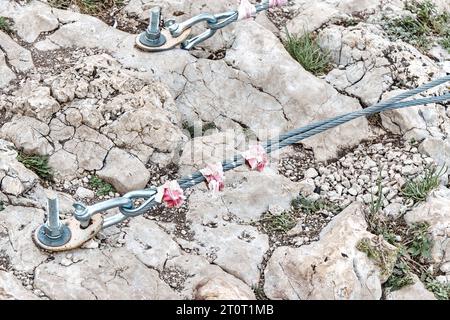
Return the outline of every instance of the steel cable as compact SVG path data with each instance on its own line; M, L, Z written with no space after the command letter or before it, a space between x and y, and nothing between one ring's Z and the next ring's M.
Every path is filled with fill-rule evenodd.
M440 102L450 100L450 94L446 94L439 96L400 102L398 102L450 81L450 75L444 77L423 85L419 87L400 94L392 98L385 102L382 102L370 107L352 112L329 119L321 121L293 130L274 139L269 140L263 145L268 153L287 146L298 143L300 141L363 116L369 116L384 111L404 108L414 106ZM190 175L179 179L178 182L183 189L191 187L206 180L201 173L198 171ZM244 164L245 162L241 155L236 155L233 159L222 163L224 171L228 171Z

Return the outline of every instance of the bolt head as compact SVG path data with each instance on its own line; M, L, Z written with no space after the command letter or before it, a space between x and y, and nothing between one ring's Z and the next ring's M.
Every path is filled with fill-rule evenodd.
M58 228L51 228L46 224L45 224L42 229L42 232L48 237L52 239L56 239L60 237L62 232L61 224Z
M70 241L71 237L71 232L67 225L61 224L60 232L58 236L54 236L49 235L47 230L46 225L43 225L35 231L35 239L37 244L42 247L58 247L63 245Z
M159 47L165 44L166 42L166 38L164 35L160 34L160 35L158 38L154 39L148 37L148 33L146 31L139 36L139 41L142 45L150 47Z
M147 40L157 42L159 39L161 35L159 31L157 32L153 32L148 29L147 30L145 33L145 37L146 35Z

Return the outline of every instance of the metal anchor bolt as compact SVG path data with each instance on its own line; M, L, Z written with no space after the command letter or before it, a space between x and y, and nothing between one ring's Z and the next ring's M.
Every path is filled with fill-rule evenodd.
M150 18L149 25L145 32L140 35L139 40L143 45L151 47L158 47L164 45L166 42L166 37L161 34L161 30L160 26L161 20L161 7L155 7L150 10Z
M37 240L46 246L53 247L61 246L65 244L70 240L71 236L71 231L65 224L61 223L59 215L59 202L56 196L48 199L48 215L46 223L41 226L38 231Z
M57 198L50 199L49 197L48 202L48 218L46 226L46 235L51 238L55 239L60 237L62 232L61 223L59 217L59 202Z
M90 223L91 215L88 211L86 206L80 203L75 203L73 206L75 210L74 213L75 218L80 222L80 224L81 228L86 228L88 227Z

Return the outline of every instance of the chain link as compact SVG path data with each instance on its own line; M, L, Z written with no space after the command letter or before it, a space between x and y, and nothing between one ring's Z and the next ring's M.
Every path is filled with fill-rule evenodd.
M189 50L210 38L219 30L237 21L239 17L239 12L237 10L216 14L202 13L187 20L181 23L177 23L173 20L167 20L166 25L172 36L176 38L181 35L184 31L206 21L207 25L207 30L200 34L184 41L180 46L184 49ZM256 13L269 9L269 1L267 0L262 3L255 5Z
M94 214L108 211L114 209L119 209L120 213L110 217L105 218L103 228L105 228L118 223L130 217L136 217L152 209L156 204L154 200L158 190L154 187L142 190L133 191L126 194L121 197L111 199L97 203L91 206L87 206L81 203L75 203L73 206L75 210L74 213L75 218L80 222L82 228L86 228L89 224L91 218ZM136 207L136 200L143 200L143 203Z
M129 199L133 205L127 206L119 206L119 210L124 216L129 217L135 217L142 214L146 212L155 206L154 200L158 190L154 187L148 189L129 192L122 197ZM136 207L134 203L136 199L141 199L145 201L140 205Z

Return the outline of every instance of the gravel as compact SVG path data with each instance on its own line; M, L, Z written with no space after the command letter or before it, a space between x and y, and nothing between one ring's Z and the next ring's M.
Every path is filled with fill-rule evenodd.
M405 182L422 174L427 167L434 163L433 159L419 153L417 147L397 136L385 136L376 141L362 144L339 159L329 164L321 163L314 163L313 158L305 159L304 153L302 158L298 153L303 153L302 149L296 149L296 153L280 161L280 173L292 180L305 183L305 178L313 179L315 187L313 194L302 194L309 199L323 199L334 203L342 208L355 201L359 201L369 205L377 195L377 181L381 179L382 193L382 209L388 216L397 218L405 213L412 204L410 200L402 196L401 190ZM305 172L305 161L308 167Z

